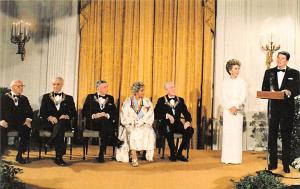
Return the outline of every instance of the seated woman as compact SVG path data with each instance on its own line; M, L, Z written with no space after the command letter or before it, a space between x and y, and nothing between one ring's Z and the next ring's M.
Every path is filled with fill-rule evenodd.
M125 141L121 148L117 149L116 156L117 161L125 162L129 162L129 152L131 150L132 166L137 167L138 165L138 161L136 151L141 151L146 150L146 158L149 162L153 161L153 158L155 146L155 134L152 125L154 121L154 115L153 106L150 100L144 97L144 84L138 81L132 85L131 89L133 96L127 98L123 103L120 116L121 120L122 127L120 127L119 136L120 140Z

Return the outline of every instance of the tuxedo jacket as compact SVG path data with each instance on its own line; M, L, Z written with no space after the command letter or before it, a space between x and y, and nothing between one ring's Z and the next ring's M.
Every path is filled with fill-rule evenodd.
M46 119L50 116L56 117L58 120L61 115L68 115L70 119L76 118L76 110L74 101L72 96L62 93L62 99L59 110L56 109L54 98L54 93L52 92L43 95L40 110L40 117L43 117L41 118Z
M159 120L159 122L164 123L162 124L167 123L166 116L167 113L173 116L175 120L175 122L180 123L181 123L180 120L182 117L181 115L183 115L185 120L191 122L192 120L191 114L189 112L183 98L175 96L175 105L174 110L175 108L175 114L173 114L172 108L169 103L169 100L168 95L166 95L164 96L159 98L155 107L154 111L155 115L155 119Z
M109 119L111 122L112 123L116 123L117 118L118 116L117 109L114 103L114 97L110 95L106 94L104 97L104 99L106 99L103 109L100 108L100 105L98 101L98 94L96 93L92 93L94 94L90 94L87 96L83 106L82 113L82 114L87 120L91 120L92 119L92 115L94 114L103 112L109 114Z
M5 120L8 124L10 126L16 127L24 124L26 120L26 118L28 118L32 119L33 117L33 111L27 97L21 94L18 100L18 105L15 105L13 97L11 92L8 93L4 94L1 98L1 120Z
M280 88L279 89L278 82L277 71L277 67L275 67L265 71L262 87L263 92L264 91L269 91L272 89L276 91L280 91L286 89L292 92L290 98L285 95L284 100L270 100L271 106L271 111L272 113L272 108L277 109L285 108L287 112L288 110L292 115L294 112L294 97L299 95L299 89L300 85L299 80L299 71L296 70L289 67L286 67L286 69L284 77Z

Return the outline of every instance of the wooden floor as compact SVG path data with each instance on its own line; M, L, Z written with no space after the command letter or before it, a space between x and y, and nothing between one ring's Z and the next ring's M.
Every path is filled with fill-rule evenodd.
M186 163L182 162L170 162L166 159L162 160L156 154L154 163L148 163L144 161L140 161L140 166L136 168L126 163L121 163L111 160L108 156L104 164L96 163L95 159L99 149L95 146L92 146L86 160L82 161L82 150L79 146L74 149L72 161L68 160L69 156L65 156L65 160L70 164L66 167L57 167L52 160L54 154L53 150L40 160L37 159L39 153L35 152L31 152L32 163L20 166L25 172L20 175L21 180L30 185L30 188L46 188L73 189L106 189L110 188L117 189L121 188L124 189L170 189L168 188L177 189L228 189L233 187L231 180L237 181L243 176L254 173L265 168L265 154L262 152L252 152L248 151L243 153L243 163L240 165L227 165L220 163L220 151L207 151L191 150L190 155L190 162ZM291 179L300 177L300 173L296 170L292 169L290 174L285 174L289 179L285 178L283 181L287 184L300 184L300 179ZM10 160L14 160L16 152L11 149L3 159ZM282 173L282 167L281 164L275 172Z

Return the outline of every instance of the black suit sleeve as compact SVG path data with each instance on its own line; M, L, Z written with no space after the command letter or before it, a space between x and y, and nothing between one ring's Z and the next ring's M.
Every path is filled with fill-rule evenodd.
M88 118L86 119L91 119L92 114L91 113L91 95L88 95L86 98L86 99L83 106L82 113L83 117Z
M164 99L160 98L159 98L156 105L154 109L155 119L162 120L164 120L166 115L167 114L163 111L164 107L163 109L164 103Z
M33 111L31 106L27 97L26 96L24 100L25 102L25 110L26 118L24 119L28 118L33 119ZM25 120L24 121L25 123Z
M117 114L117 109L114 103L114 98L112 95L110 98L110 103L111 103L109 112L110 118L111 120L116 121L117 121L117 117L118 113Z
M70 118L71 119L75 118L76 120L76 109L74 100L72 96L69 96L69 110L68 115Z
M295 70L295 75L294 79L295 77L294 85L293 85L291 90L292 96L293 97L298 96L300 93L300 76L299 71Z
M48 104L47 101L47 95L43 95L41 103L40 112L40 117L44 118L45 119L46 119L50 116L49 113L47 105Z
M15 125L21 125L25 122L25 120L23 116L22 119L19 115L15 115L13 109L13 104L9 102L12 100L6 95L3 95L2 97L3 113L3 118L10 126L10 124ZM26 112L26 109L25 110ZM24 122L23 121L24 119Z
M182 107L182 114L184 115L185 121L191 122L192 120L191 114L190 114L184 101L184 99L181 99L183 104Z
M8 106L6 102L5 103L6 99L5 101L5 95L3 94L1 98L1 102L0 106L1 110L0 108L1 114L0 120L6 120L7 122L7 116Z
M262 91L270 91L270 76L269 72L270 74L269 70L266 70L265 72L263 81L262 86Z

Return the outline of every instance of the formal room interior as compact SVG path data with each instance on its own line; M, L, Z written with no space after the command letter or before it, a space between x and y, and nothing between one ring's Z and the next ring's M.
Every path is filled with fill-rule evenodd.
M28 189L134 188L225 189L300 188L300 83L299 79L300 61L300 0L0 0L0 90L1 166L1 188Z

